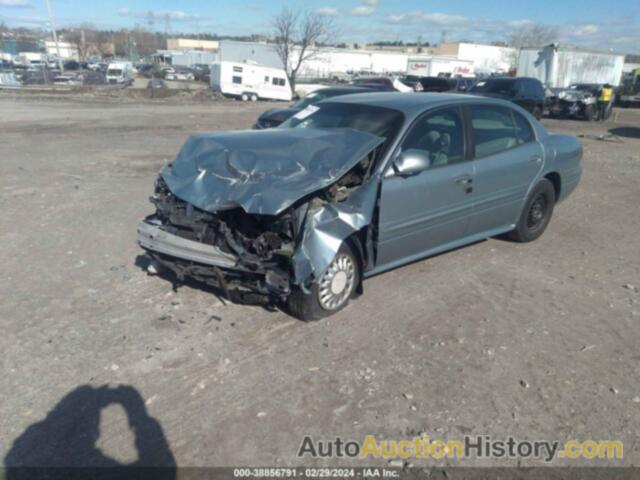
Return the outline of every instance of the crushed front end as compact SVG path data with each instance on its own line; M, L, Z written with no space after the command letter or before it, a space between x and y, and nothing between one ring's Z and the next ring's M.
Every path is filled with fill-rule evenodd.
M551 115L555 117L590 117L594 112L596 101L596 97L593 93L589 91L570 89L558 89L555 94L551 99L549 103L549 110Z
M290 294L291 258L294 252L294 241L301 221L295 209L290 209L278 216L246 214L242 209L238 208L212 213L200 209L176 197L167 187L163 179L159 176L151 202L156 206L156 213L144 219L138 226L138 242L146 251L154 263L173 272L179 280L190 278L221 289L230 300L245 303L265 303L276 300L283 300Z
M323 130L303 129L274 129L199 135L193 136L185 145L175 161L162 169L151 200L157 211L138 225L138 243L148 254L155 265L169 269L181 280L190 278L221 289L230 300L242 303L271 303L287 299L294 287L306 290L328 267L344 239L366 227L372 220L378 182L371 174L374 159L383 138L350 129Z

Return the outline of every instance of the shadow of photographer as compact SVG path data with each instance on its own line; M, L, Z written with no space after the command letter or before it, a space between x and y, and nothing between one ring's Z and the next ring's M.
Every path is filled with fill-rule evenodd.
M148 414L143 399L137 390L130 386L120 386L113 388L107 386L95 387L83 385L68 393L47 415L45 419L30 426L15 440L4 460L6 480L17 480L37 478L120 478L110 467L127 467L123 471L137 470L136 478L176 479L175 460L159 422ZM122 463L106 455L98 448L97 443L100 438L100 418L102 410L112 405L119 405L126 413L129 427L134 434L137 459L130 463Z

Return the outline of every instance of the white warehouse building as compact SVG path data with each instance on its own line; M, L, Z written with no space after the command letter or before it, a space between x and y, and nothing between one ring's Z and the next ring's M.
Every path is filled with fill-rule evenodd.
M518 50L511 47L460 42L455 43L445 43L432 48L431 52L435 55L439 56L446 55L452 56L460 60L472 61L474 73L479 74L488 74L496 72L508 72L517 66L518 54Z
M328 47L319 48L316 55L304 62L299 72L300 78L332 78L348 72L369 72L377 74L387 73L429 75L436 76L443 73L453 75L472 76L479 73L508 72L517 60L517 53L515 49L506 47L465 43L449 43L428 49L428 53L418 54L407 51L387 51L364 49L348 49ZM219 52L213 55L220 61L243 62L253 62L267 67L284 68L276 52L274 45L262 42L246 42L223 40L219 42ZM411 71L411 65L422 65L426 66L419 71Z

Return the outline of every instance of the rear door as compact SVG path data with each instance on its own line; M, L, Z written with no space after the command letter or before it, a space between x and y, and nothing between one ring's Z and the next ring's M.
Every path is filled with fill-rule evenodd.
M414 122L403 139L399 151L419 150L431 158L431 166L418 174L406 177L391 173L383 178L380 198L377 269L389 268L426 255L429 251L459 239L465 235L472 211L473 163L465 146L464 122L461 108L457 106L442 108L425 114Z
M469 234L477 234L494 230L503 230L516 223L530 186L542 169L543 151L541 145L537 142L532 128L528 120L514 109L508 107L476 104L469 106L469 125L474 148L475 177L474 182L474 213L469 226Z
M520 106L531 113L533 113L536 105L534 93L528 80L524 79L518 79L516 82L516 87L517 95L514 103L518 104Z

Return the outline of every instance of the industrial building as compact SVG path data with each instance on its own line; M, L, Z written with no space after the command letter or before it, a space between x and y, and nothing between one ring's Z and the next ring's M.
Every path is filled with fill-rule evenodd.
M57 41L58 45L52 40L45 40L44 43L45 50L47 55L51 57L55 57L59 56L63 60L79 60L79 54L78 49L76 45L69 42L61 41Z
M508 72L516 67L518 52L517 48L502 46L460 42L454 43L444 43L430 48L430 53L435 56L450 56L460 60L465 60L473 62L473 72L487 74L495 72Z
M219 48L219 42L212 40L205 40L185 38L169 38L167 41L167 50L171 51L194 50L198 50L212 52L217 52Z

